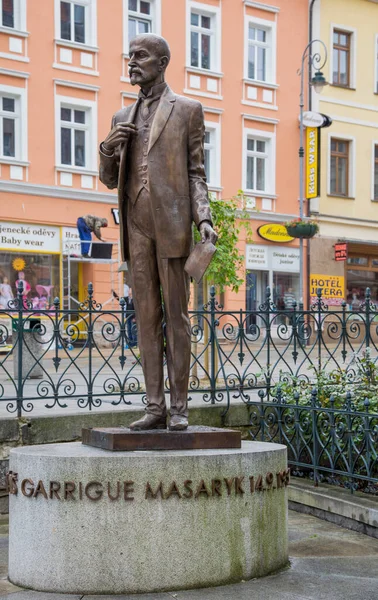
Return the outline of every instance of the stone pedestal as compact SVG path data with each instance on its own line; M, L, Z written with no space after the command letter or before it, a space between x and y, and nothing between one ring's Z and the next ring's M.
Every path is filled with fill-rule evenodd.
M11 451L10 464L13 480L10 508L9 578L14 584L40 591L83 594L118 594L154 592L221 585L266 575L284 567L288 561L287 536L287 489L288 477L285 446L254 442L243 442L241 449L111 452L75 443L17 448Z

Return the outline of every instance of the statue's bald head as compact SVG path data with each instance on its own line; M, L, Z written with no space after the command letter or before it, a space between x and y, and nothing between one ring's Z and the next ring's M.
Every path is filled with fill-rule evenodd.
M165 80L165 72L170 59L170 51L168 43L164 38L154 34L140 34L131 40L129 50L129 66L130 80L131 84L140 86L144 92Z
M150 51L153 51L156 56L160 58L165 57L168 59L167 64L169 63L171 56L170 48L168 42L162 37L158 35L151 33L147 33L145 34L140 34L136 36L132 39L130 43L130 47L136 43L139 45L146 45Z

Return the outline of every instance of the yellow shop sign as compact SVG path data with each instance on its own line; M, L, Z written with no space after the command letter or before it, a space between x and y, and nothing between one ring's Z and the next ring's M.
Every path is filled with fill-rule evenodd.
M317 127L307 127L306 132L306 198L308 199L317 197L319 193L318 186L318 181L319 173L318 175L319 163L319 131Z
M275 224L269 223L259 227L257 231L258 235L262 238L266 240L278 243L285 243L294 240L294 238L288 235L287 231L285 226L281 224Z

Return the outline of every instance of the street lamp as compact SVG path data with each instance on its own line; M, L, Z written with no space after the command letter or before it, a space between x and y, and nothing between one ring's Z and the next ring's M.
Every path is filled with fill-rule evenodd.
M327 62L327 50L325 45L321 40L315 39L308 44L303 52L301 66L299 73L301 77L300 98L300 138L299 159L300 163L299 184L299 217L303 220L304 196L304 125L303 121L304 101L304 84L305 62L308 58L309 71L308 76L310 78L311 72L311 68L317 69L316 74L312 77L310 82L316 92L320 94L327 83L323 74L320 70ZM301 304L303 304L303 290L304 286L303 267L303 238L300 238L300 291L299 295ZM315 43L319 43L323 47L324 53L324 60L319 52L312 54L312 47Z

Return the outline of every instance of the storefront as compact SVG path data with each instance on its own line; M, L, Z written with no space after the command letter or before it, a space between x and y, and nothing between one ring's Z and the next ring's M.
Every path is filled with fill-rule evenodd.
M266 295L266 287L270 287L273 302L279 310L292 308L294 301L299 302L299 281L300 261L298 248L290 246L250 244L246 246L246 310L256 310L264 302Z
M72 244L77 244L77 232L75 228L63 228L51 226L10 222L0 222L0 304L2 308L6 307L9 300L16 296L19 281L23 281L24 295L32 304L34 310L45 310L51 306L55 297L63 298L63 281L65 267L62 256L73 249L63 245L62 240L68 237L72 238ZM72 274L71 281L71 288L78 289L78 272Z
M342 242L346 249L345 254L341 257L336 255L340 239L322 237L311 240L310 251L310 265L309 286L311 301L315 301L317 289L322 289L322 298L329 307L338 307L346 300L348 310L358 310L361 304L365 300L366 288L370 289L371 299L374 304L378 303L378 244L351 242Z
M349 244L348 253L348 257L346 261L346 301L350 310L356 310L365 299L366 288L370 288L371 299L374 304L378 303L378 245L372 246L353 244Z

